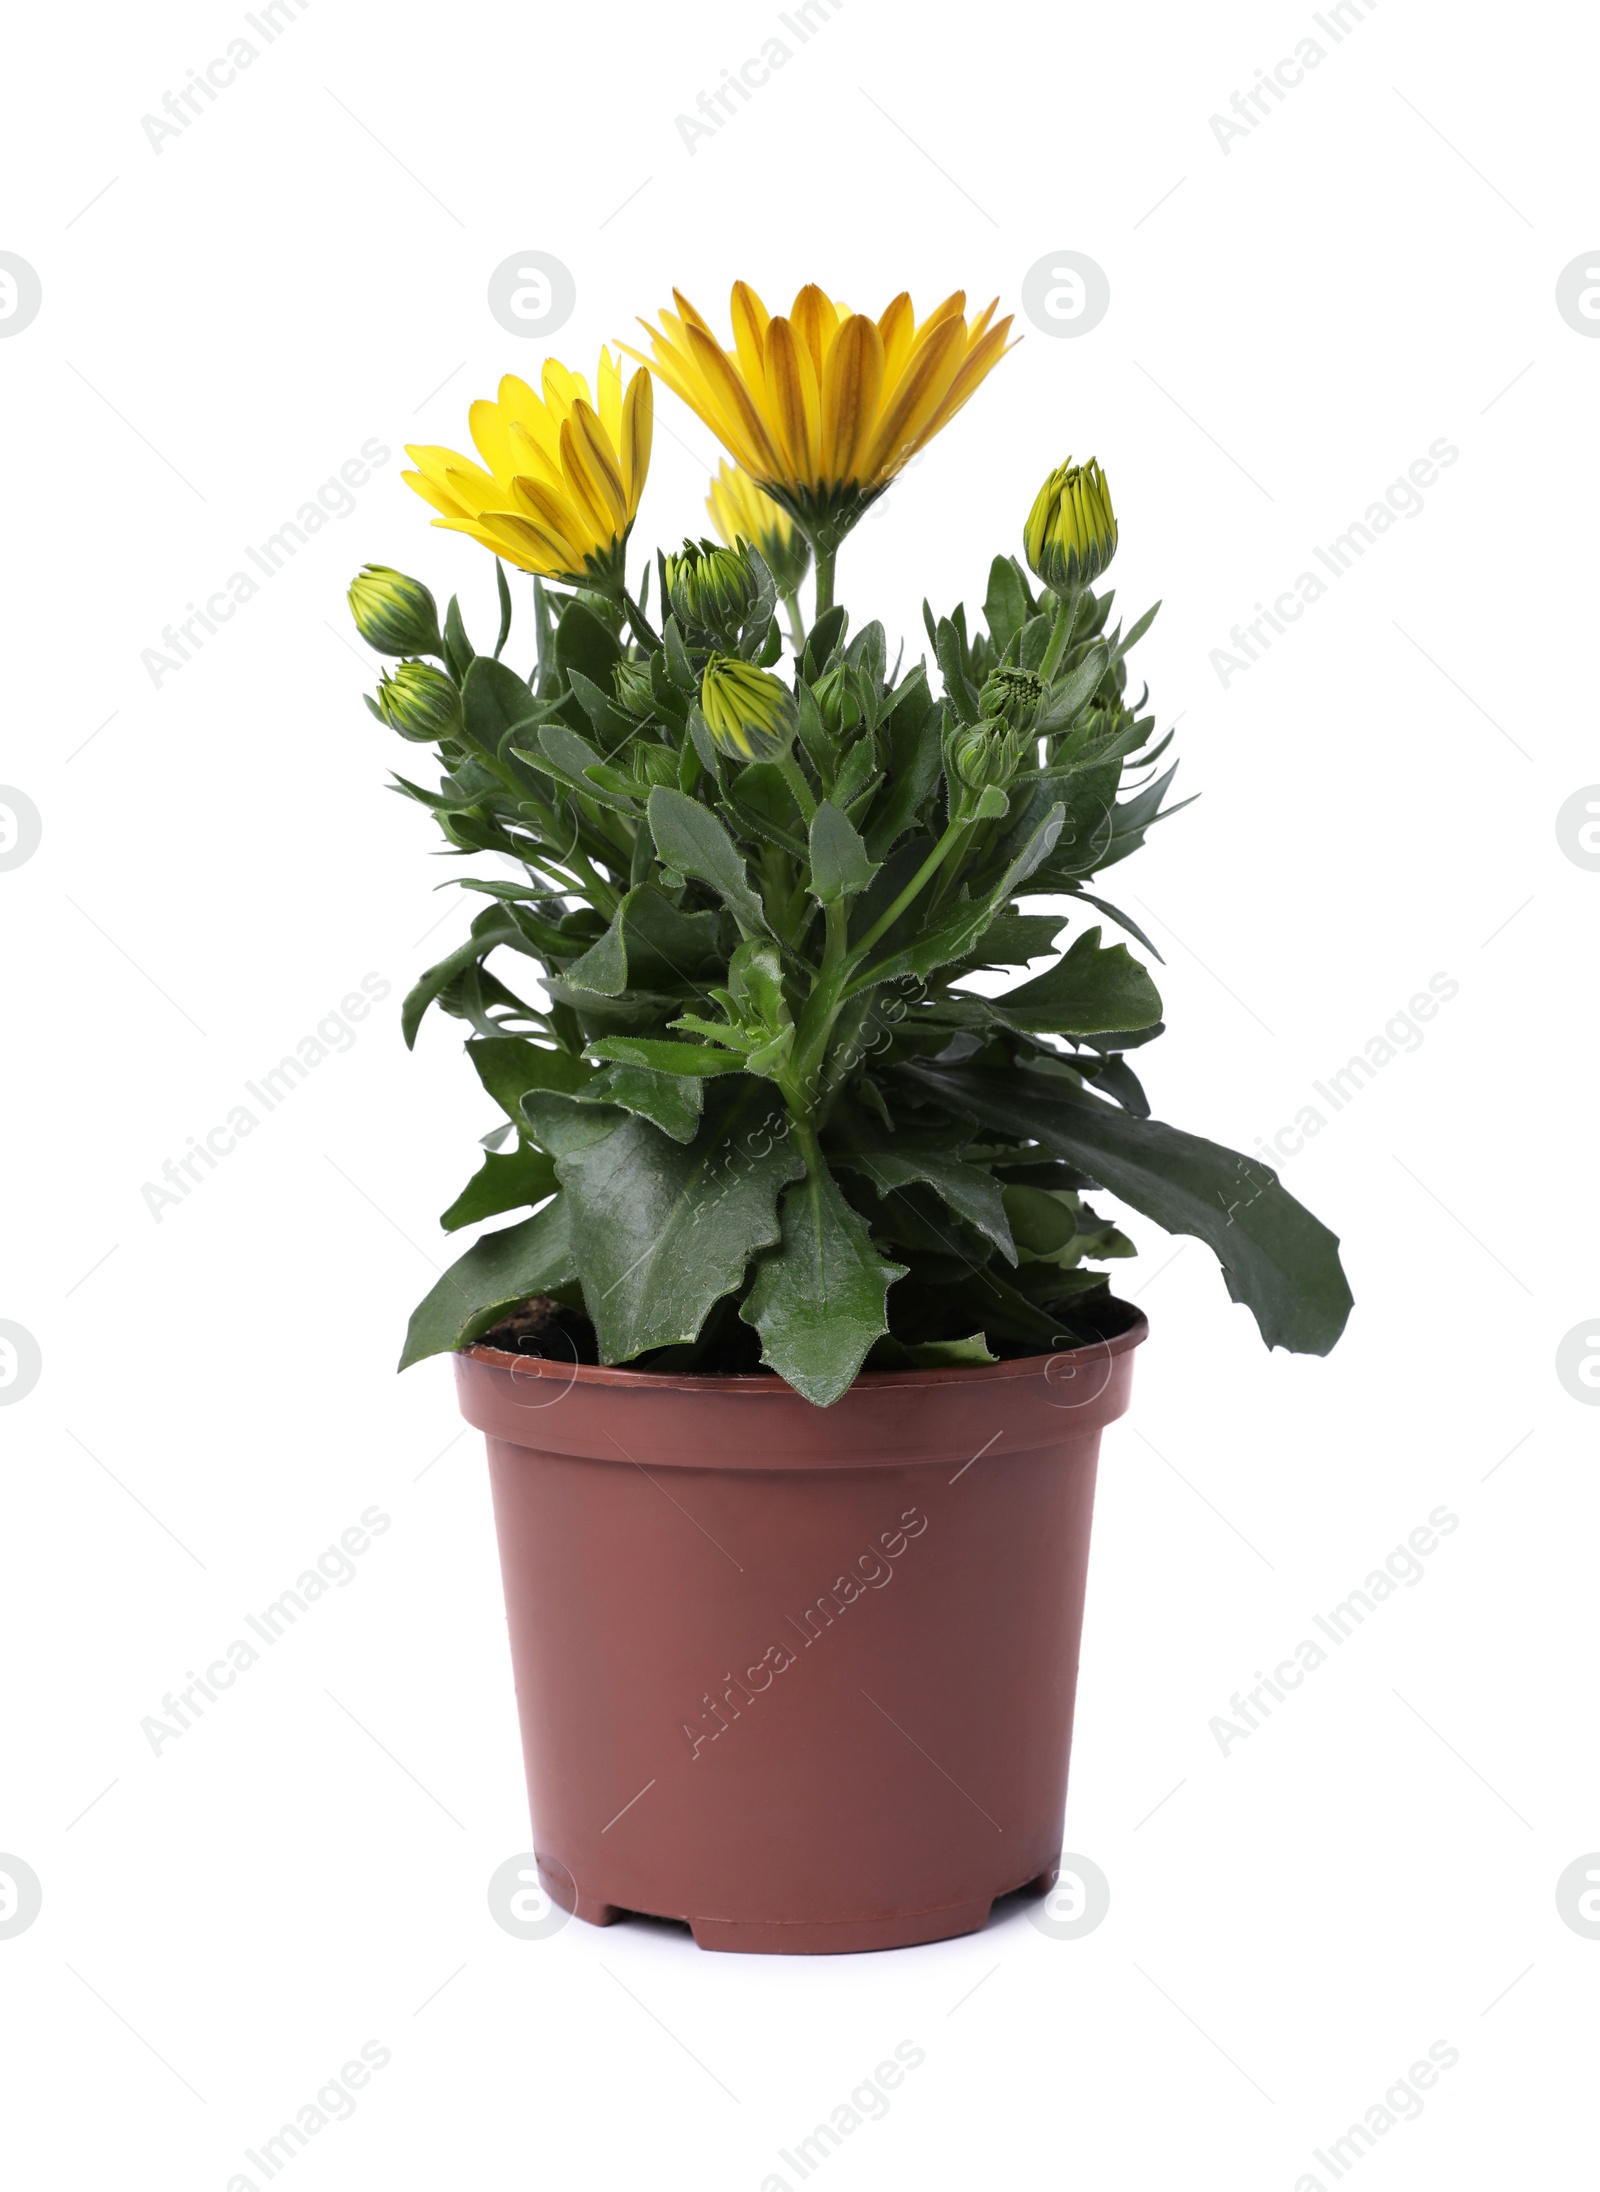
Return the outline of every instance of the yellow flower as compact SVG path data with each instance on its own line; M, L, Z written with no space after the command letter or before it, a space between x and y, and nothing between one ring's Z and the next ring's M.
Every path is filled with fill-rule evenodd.
M781 595L794 595L805 576L810 557L809 545L786 510L758 487L749 475L723 460L705 505L723 541L732 548L742 540L755 547L770 570Z
M1031 569L1053 589L1070 591L1091 583L1103 573L1115 555L1118 530L1108 484L1095 458L1077 466L1070 458L1049 475L1037 495L1024 528L1024 544Z
M701 315L675 290L676 314L662 310L660 331L644 323L653 348L650 363L728 449L752 480L812 532L836 540L967 400L1003 352L1010 318L990 327L994 304L967 323L964 293L956 292L918 324L908 294L899 294L876 321L835 303L813 284L801 289L788 316L772 317L750 286L738 281L731 292L734 350L724 350Z
M483 464L439 446L408 446L419 471L401 475L440 515L435 524L466 533L524 571L615 591L621 586L626 539L637 512L649 464L652 424L652 391L649 371L636 371L623 394L620 362L601 349L596 404L584 379L552 359L542 369L542 397L515 375L501 379L497 402L478 400L469 413L470 432Z

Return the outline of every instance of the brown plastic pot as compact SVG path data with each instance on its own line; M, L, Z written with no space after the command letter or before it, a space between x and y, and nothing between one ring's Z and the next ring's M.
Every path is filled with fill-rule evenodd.
M600 1925L631 1911L687 1920L700 1947L765 1952L862 1951L933 1941L980 1929L995 1898L1028 1885L1047 1890L1059 1860L1099 1435L1127 1406L1132 1354L1148 1326L1134 1310L1127 1330L1088 1348L983 1367L864 1375L833 1408L817 1409L774 1377L676 1377L554 1363L475 1346L454 1358L462 1412L486 1437L536 1850L545 1886L559 1904Z

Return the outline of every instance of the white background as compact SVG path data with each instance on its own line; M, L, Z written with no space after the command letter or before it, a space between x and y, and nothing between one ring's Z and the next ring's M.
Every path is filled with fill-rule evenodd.
M1557 845L1557 809L1600 775L1588 658L1599 350L1556 313L1557 274L1600 241L1592 174L1595 36L1576 10L1380 5L1226 153L1208 121L1313 30L1308 7L902 10L851 0L692 155L674 119L781 28L769 7L346 9L316 0L181 134L154 151L140 122L245 28L226 5L22 14L10 27L1 245L38 269L44 309L1 349L7 692L0 770L43 814L41 850L0 879L11 1063L0 1313L37 1337L44 1374L4 1421L1 1844L43 1880L43 1914L0 1948L0 2054L16 2183L219 2191L365 2040L393 2053L357 2108L288 2166L295 2186L759 2186L901 2039L928 2060L824 2168L829 2186L1293 2186L1438 2039L1461 2061L1357 2167L1373 2186L1577 2181L1600 1946L1561 1922L1556 1877L1600 1841L1594 1713L1595 1418L1556 1379L1557 1343L1598 1310L1591 1114L1596 876ZM1067 248L1107 270L1111 311L1083 338L1028 337L843 552L843 597L920 648L920 600L976 602L1050 464L1095 452L1114 484L1122 604L1166 603L1138 659L1202 798L1108 884L1162 944L1170 1033L1146 1062L1157 1115L1250 1150L1439 972L1460 994L1296 1157L1284 1178L1341 1235L1358 1308L1332 1359L1269 1358L1203 1252L1136 1226L1150 1321L1130 1417L1105 1439L1066 1842L1107 1873L1111 1914L1086 1940L1052 1941L1010 1906L978 1937L874 1958L738 1959L640 1923L517 1942L491 1922L485 1883L529 1838L485 1470L440 1361L393 1378L405 1313L452 1252L435 1227L492 1120L444 1020L406 1057L397 999L463 930L424 815L382 788L404 751L370 721L342 589L365 558L417 570L485 629L493 564L427 518L398 477L404 440L464 444L467 401L553 351L579 368L679 286L716 318L736 275L780 305L808 278L876 313L897 289L1016 302L1028 268ZM393 1524L301 1626L159 1758L139 1722L374 1503ZM1460 1527L1301 1691L1224 1757L1207 1723L1442 1503ZM393 985L385 1007L158 1223L140 1191L371 971ZM394 453L339 519L159 689L140 658L371 437ZM1226 689L1208 658L1441 436L1460 458L1325 598ZM664 389L638 546L699 530L711 440ZM577 310L549 346L506 334L484 303L491 269L536 248L573 270Z

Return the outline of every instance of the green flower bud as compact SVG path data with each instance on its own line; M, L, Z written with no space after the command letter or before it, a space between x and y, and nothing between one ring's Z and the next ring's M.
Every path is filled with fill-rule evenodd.
M779 760L787 753L795 731L797 712L794 696L778 677L738 658L713 653L701 678L700 705L710 734L719 751L740 762Z
M1011 783L1031 743L1026 729L1007 729L999 719L992 718L958 732L949 751L957 777L969 789L980 792L991 787L1003 790Z
M849 675L843 661L837 661L815 681L812 689L826 728L836 738L860 721L860 709L850 687Z
M721 547L707 541L685 541L682 552L666 558L666 586L671 607L682 624L723 637L732 637L740 630L757 596L756 576L741 546Z
M641 721L655 712L655 698L649 661L640 659L624 659L613 666L614 699L620 711L636 721Z
M1031 671L1009 665L1000 665L985 680L979 695L980 712L986 718L1013 730L1027 731L1036 719L1045 689L1042 679Z
M1069 461L1052 472L1040 490L1024 528L1024 539L1029 565L1036 575L1057 592L1091 584L1109 565L1117 548L1118 532L1107 481L1092 457L1083 467Z
M418 581L386 566L366 565L351 584L346 598L361 637L378 652L390 655L442 654L435 601L429 590Z
M459 732L463 720L460 693L450 676L420 661L407 660L380 676L376 707L383 720L406 739L423 744L452 740Z
M638 742L630 755L631 772L644 797L656 786L678 787L680 766L677 754L669 747L647 742Z

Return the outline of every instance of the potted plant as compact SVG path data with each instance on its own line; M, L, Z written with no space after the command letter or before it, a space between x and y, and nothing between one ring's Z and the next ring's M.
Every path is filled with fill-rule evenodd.
M1326 1353L1351 1307L1335 1241L1262 1164L1153 1120L1133 1059L1163 1028L1138 926L1090 887L1161 819L1172 771L1126 662L1156 611L1115 626L1101 581L1118 543L1108 484L1095 462L1053 470L1024 525L1025 557L993 560L981 620L925 612L931 657L912 664L833 601L835 560L847 532L1002 357L1009 325L951 298L920 323L902 294L874 322L808 286L780 317L736 284L731 349L681 296L630 377L603 351L595 390L554 360L470 413L478 459L417 447L409 480L439 516L496 554L501 626L488 654L418 581L369 565L350 589L360 632L395 662L368 705L440 762L439 781L397 786L434 815L483 909L404 1002L408 1045L431 1005L465 1023L467 1057L503 1119L442 1226L528 1213L477 1240L415 1310L401 1364L453 1350L462 1408L488 1445L539 1862L552 1895L593 1921L634 1909L687 1920L706 1947L858 1950L935 1939L981 1926L996 1895L1052 1880L1060 1839L1098 1433L1123 1407L1144 1317L1112 1296L1103 1264L1133 1251L1098 1196L1208 1244L1269 1345ZM730 452L708 503L722 541L687 542L629 589L626 550L649 466L653 368ZM513 668L510 568L532 576L532 671ZM808 567L816 584L809 631L798 604Z

